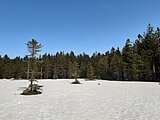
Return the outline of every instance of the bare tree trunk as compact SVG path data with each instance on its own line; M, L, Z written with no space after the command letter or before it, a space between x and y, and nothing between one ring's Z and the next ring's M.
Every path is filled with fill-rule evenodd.
M156 75L155 64L153 64L153 76L155 78L153 78L155 82L156 78Z
M30 86L31 84L31 91L33 91L33 82L35 77L34 64L35 60L34 62L34 57L32 55L31 62L31 81L30 79L31 83Z
M29 71L30 73L30 67L29 62L28 60L27 72L27 79L29 79L29 73L30 75Z
M39 79L42 79L43 75L43 70L41 65L41 70L40 75L41 73L41 78Z

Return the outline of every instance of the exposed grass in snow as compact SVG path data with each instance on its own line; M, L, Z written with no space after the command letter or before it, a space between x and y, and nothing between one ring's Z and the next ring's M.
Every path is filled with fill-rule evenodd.
M29 84L29 82L25 80L0 80L0 120L160 120L160 85L157 83L133 82L127 82L105 81L99 80L95 81L91 81L79 80L83 84L76 85L70 84L75 80L74 79L70 80L42 80L37 83L43 85L43 89L42 94L34 96L25 96L19 95Z

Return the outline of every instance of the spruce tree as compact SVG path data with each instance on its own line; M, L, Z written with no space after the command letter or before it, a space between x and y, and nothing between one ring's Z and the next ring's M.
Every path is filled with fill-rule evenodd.
M42 48L42 45L38 43L35 39L31 39L33 40L27 42L26 44L28 49L29 54L28 57L29 55L30 64L30 68L31 74L30 72L31 76L30 83L29 87L25 90L24 90L22 94L26 95L39 94L42 92L38 91L40 88L41 87L37 84L33 84L33 82L35 79L35 77L37 73L36 74L37 70L36 72L37 69L36 66L37 68L36 63L37 59L36 57L41 50L39 49Z
M94 80L95 78L95 71L93 66L91 62L89 62L87 66L87 76L88 80Z
M1 56L0 57L0 79L4 78L3 77L3 60Z

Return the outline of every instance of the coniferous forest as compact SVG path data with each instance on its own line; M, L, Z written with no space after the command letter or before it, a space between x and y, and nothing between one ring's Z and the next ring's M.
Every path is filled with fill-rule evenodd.
M35 67L35 72L36 70L35 77L37 79L52 79L71 78L75 78L75 76L79 78L96 79L116 80L135 81L160 81L160 28L155 29L149 24L146 31L143 35L139 34L137 35L137 39L132 43L130 39L127 39L125 44L121 51L119 48L113 48L105 53L99 53L95 52L91 57L85 53L77 55L72 51L70 53L58 52L54 55L47 53L36 58ZM24 58L18 57L12 59L7 55L3 55L5 56L0 56L0 79L4 79L4 78L8 79L12 78L19 79L30 79L31 77L30 66L31 68L30 61L30 57L26 55Z

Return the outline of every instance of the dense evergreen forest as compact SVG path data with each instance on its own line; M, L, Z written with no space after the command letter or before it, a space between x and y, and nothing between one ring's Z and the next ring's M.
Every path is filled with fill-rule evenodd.
M119 48L113 48L105 53L99 53L95 52L92 56L90 56L84 53L77 55L75 55L73 51L69 53L64 54L64 52L58 52L54 55L48 54L40 55L36 58L37 60L35 67L36 71L36 79L53 79L70 78L74 78L76 74L76 76L80 78L96 79L119 80L123 80L146 81L160 81L160 30L158 27L156 30L149 24L146 31L143 35L139 34L134 42L132 42L128 38L122 50L119 50ZM4 57L0 56L0 79L8 78L23 79L30 79L31 75L30 74L30 59L27 55L23 58L19 57L12 59L5 55Z

